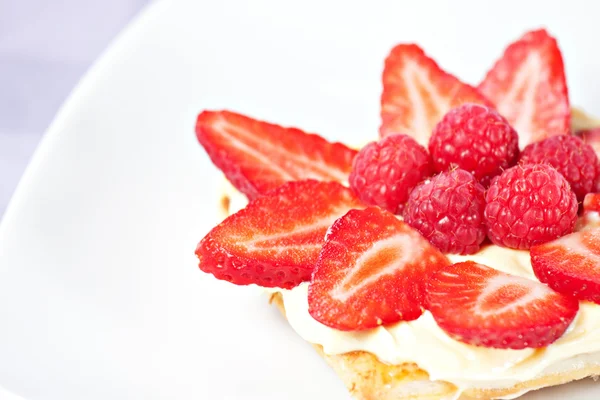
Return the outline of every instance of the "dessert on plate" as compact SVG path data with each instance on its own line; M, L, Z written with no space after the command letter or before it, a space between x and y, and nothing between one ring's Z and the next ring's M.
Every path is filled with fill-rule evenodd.
M535 30L511 43L480 84L473 87L444 71L416 44L398 44L385 59L379 140L357 149L296 129L256 120L230 111L203 111L197 118L196 133L200 143L231 184L222 203L229 216L202 239L196 248L200 270L237 285L263 286L298 334L311 343L342 379L354 398L367 400L416 399L512 399L532 390L600 374L600 160L600 123L570 105L562 57L556 40L544 30Z

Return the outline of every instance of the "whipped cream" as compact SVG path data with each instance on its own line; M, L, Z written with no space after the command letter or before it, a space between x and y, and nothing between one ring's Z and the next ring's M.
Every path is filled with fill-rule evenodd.
M309 315L307 297L308 284L304 283L294 289L281 291L289 324L308 342L322 345L325 354L339 354L359 350L366 351L376 355L380 361L391 364L415 363L428 372L431 379L448 381L463 389L472 388L504 388L534 378L559 362L584 354L600 352L600 306L582 301L577 316L564 335L550 346L540 349L507 350L473 346L454 340L438 327L430 313L426 312L416 320L384 326L361 332L343 332L328 327L315 320ZM501 263L503 271L531 278L533 273L527 271L528 260L520 254L516 257L510 255L511 250L490 246L471 259L480 262L485 260L491 268ZM510 253L505 262L500 259L506 252ZM568 363L556 372L570 368ZM596 359L600 364L600 353Z
M430 379L451 382L459 388L458 398L461 391L471 388L489 389L494 388L508 388L543 374L567 371L589 363L600 364L600 306L589 302L581 302L578 314L563 336L555 342L545 348L516 350L487 348L469 345L453 339L440 329L430 313L426 311L422 316L413 321L398 323L358 332L344 332L326 326L313 319L308 312L308 282L289 290L277 289L282 295L288 321L295 331L308 342L322 346L325 353L330 355L341 354L353 351L364 351L374 354L383 362L391 364L414 363L429 373ZM471 260L507 273L531 279L536 279L531 266L529 252L488 245L475 254L466 256L448 255L452 262ZM231 198L229 213L235 212L246 204L244 196L228 185L224 192ZM578 230L600 226L600 218L596 213L579 220ZM513 398L523 394L522 392L505 398Z

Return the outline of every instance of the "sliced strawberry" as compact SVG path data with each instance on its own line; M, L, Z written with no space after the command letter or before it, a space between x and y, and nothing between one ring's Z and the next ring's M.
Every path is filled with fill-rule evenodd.
M584 213L591 212L600 212L600 193L588 193L585 197L583 203L583 207Z
M363 330L403 320L412 320L421 316L425 279L433 271L450 263L445 256L417 232L390 213L379 208L372 207L364 210L352 210L333 224L328 233L310 284L308 297L309 313L318 321L330 327L341 330Z
M518 132L521 147L550 136L568 133L570 128L570 109L562 56L555 39L548 34L544 29L527 32L522 38L508 46L503 55L494 65L478 88L489 99L495 104L497 109Z
M288 183L250 202L245 208L230 216L208 233L199 243L196 250L201 271L213 274L217 278L239 285L255 284L265 287L279 287L289 289L304 281L309 280L323 243L327 230L335 220L353 208L363 208L351 190L335 182L322 182L309 180Z
M253 199L275 188L288 181L311 179L329 181L347 182L356 151L338 143L330 143L318 135L305 133L298 129L283 127L254 119L228 111L203 111L197 118L196 130L197 138L208 154L214 164L223 171L225 175L237 189L246 194L249 199Z
M422 145L427 146L429 138L434 127L449 110L464 103L491 104L475 88L460 81L455 77L445 72L415 44L400 44L392 49L386 60L383 75L383 93L381 99L381 112L382 124L380 128L381 137L400 133L410 135Z
M564 236L551 242L536 246L530 249L533 270L539 280L547 284L552 288L557 291L581 300L588 300L600 304L600 229L589 229Z
M558 339L565 331L574 318L579 308L577 300L557 293L538 281L504 273L471 261L456 264L437 272L428 283L427 304L429 310L440 328L455 339L472 345L508 349L518 349L544 347Z

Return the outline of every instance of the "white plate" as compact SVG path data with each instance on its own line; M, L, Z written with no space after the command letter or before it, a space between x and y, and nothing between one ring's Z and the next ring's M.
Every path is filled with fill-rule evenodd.
M40 146L15 195L0 228L0 384L29 399L344 399L348 396L336 376L255 291L219 282L197 270L194 254L195 244L219 219L215 211L220 175L196 142L193 130L196 113L203 108L229 108L257 117L318 132L335 139L356 142L377 136L379 80L384 55L398 41L417 41L446 68L473 83L481 77L506 44L529 28L547 24L559 38L565 55L572 101L600 115L600 91L594 90L600 68L596 31L597 11L588 9L593 2L539 2L507 1L490 6L485 2L380 2L367 8L366 3L306 1L300 2L160 2L147 9L98 62L66 103ZM541 393L528 399L592 398L600 396L600 388L588 381Z

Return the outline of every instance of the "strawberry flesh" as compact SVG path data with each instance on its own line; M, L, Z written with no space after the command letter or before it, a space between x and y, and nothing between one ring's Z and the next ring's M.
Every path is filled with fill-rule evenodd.
M546 283L552 288L557 291L581 300L588 300L600 304L600 229L591 229L570 234L553 241L540 245L531 248L531 261L534 272L540 281Z
M426 147L434 127L449 110L465 103L475 103L487 105L492 105L475 88L462 82L455 77L444 71L415 44L400 44L392 49L386 60L383 75L383 93L381 99L381 115L382 123L379 136L383 137L394 134L406 134L411 136L420 144Z
M341 330L363 330L404 320L413 320L421 315L424 296L424 287L427 277L436 269L450 264L445 256L416 231L390 213L377 207L372 207L364 210L352 210L333 224L328 233L310 284L308 297L309 313L318 321L330 327Z
M518 133L521 147L553 135L568 134L570 127L570 108L562 56L555 39L542 29L526 33L522 38L508 46L503 55L495 64L478 87L481 93L494 103L499 113L504 116Z
M204 111L197 117L196 130L197 138L208 154L214 164L221 169L230 182L251 200L289 181L310 179L346 183L351 169L356 150L351 149L340 143L331 143L318 135L305 133L299 129L284 127L261 121L228 111Z
M600 212L600 193L588 193L585 197L583 203L583 207L584 213L593 212Z
M439 327L455 339L472 345L506 349L516 349L545 347L560 338L576 315L579 305L577 300L554 291L543 284L534 280L504 273L471 261L455 264L436 273L427 285L427 306Z
M351 190L335 182L323 182L308 180L288 183L251 202L243 209L227 218L220 224L211 230L199 243L196 250L201 271L213 274L217 278L239 285L255 284L265 287L277 287L289 289L305 281L309 280L324 241L327 230L335 220L353 208L363 208Z

